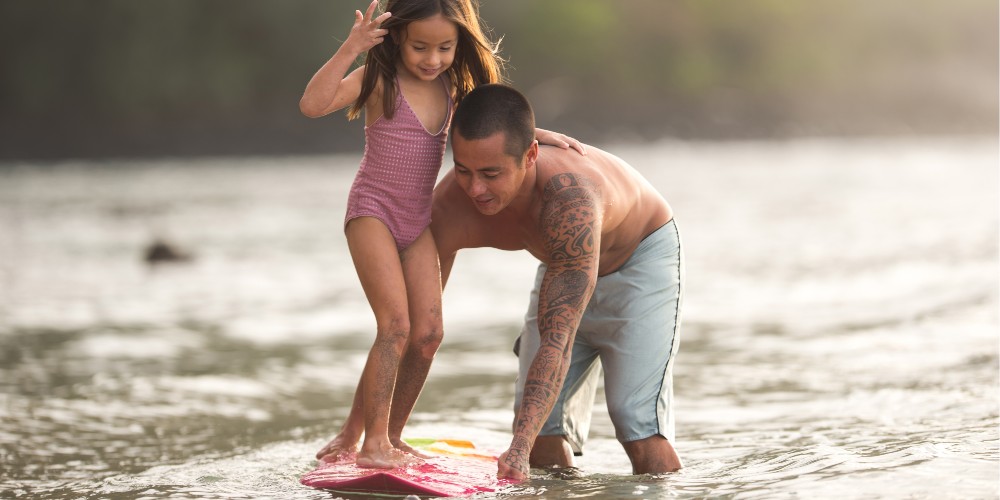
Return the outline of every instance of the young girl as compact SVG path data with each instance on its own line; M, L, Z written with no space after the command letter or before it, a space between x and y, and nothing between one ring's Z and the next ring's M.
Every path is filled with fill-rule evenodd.
M339 434L317 454L317 458L339 460L357 451L357 466L391 468L417 462L417 453L400 439L402 430L422 387L442 337L440 269L434 241L429 229L432 191L442 162L453 105L478 85L502 80L502 61L481 28L474 0L389 0L384 13L374 18L378 0L373 0L365 13L355 11L355 23L346 41L309 81L299 106L305 116L319 117L351 105L347 115L353 119L365 111L365 153L348 198L345 232L356 271L376 318L377 332L358 386L350 414ZM538 139L544 143L581 149L578 143L562 135L538 129ZM367 51L366 65L347 74L354 61ZM365 439L359 451L357 445L363 431Z

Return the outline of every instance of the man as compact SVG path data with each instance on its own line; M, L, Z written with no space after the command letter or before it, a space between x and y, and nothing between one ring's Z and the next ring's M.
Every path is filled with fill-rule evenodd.
M672 361L678 345L682 273L680 241L670 206L632 167L611 154L592 148L586 156L562 148L540 147L534 139L534 117L529 103L519 92L503 85L481 86L464 98L454 115L451 133L455 166L435 188L432 229L440 254L443 283L447 280L459 248L492 247L507 250L527 250L541 261L519 345L520 368L516 394L514 432L510 448L500 456L498 476L522 480L528 476L530 465L572 467L574 453L579 453L589 430L591 408L602 364L605 372L605 393L615 432L631 461L634 474L677 471L682 465L673 447L672 386Z

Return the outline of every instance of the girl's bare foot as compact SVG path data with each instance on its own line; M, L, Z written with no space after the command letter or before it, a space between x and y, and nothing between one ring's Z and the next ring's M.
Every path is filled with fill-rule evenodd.
M422 462L422 460L392 447L388 447L371 450L363 449L358 453L356 463L358 467L369 468L382 468L386 469L404 467Z
M316 458L328 462L334 462L347 459L358 452L358 439L345 436L341 433L323 447L316 455Z
M419 458L424 459L428 459L433 457L433 455L427 453L416 449L411 446L401 439L395 440L395 439L391 441L395 448L400 451Z

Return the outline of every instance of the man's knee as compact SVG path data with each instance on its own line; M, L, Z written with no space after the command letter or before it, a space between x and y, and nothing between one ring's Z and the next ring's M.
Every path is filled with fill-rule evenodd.
M675 472L683 467L679 457L672 445L665 437L658 434L643 439L622 443L625 450L632 464L633 474L654 474Z
M530 466L541 467L550 467L554 466L563 467L573 467L573 452L571 447L565 436L538 436L532 448L529 460Z

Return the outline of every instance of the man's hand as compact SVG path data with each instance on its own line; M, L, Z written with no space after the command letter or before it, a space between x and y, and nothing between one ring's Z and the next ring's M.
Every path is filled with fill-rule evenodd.
M512 447L500 455L498 462L498 472L497 477L500 479L509 479L519 481L527 480L530 476L529 455L531 451L518 448Z

